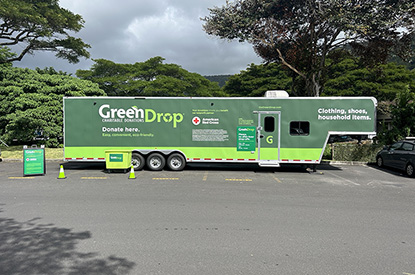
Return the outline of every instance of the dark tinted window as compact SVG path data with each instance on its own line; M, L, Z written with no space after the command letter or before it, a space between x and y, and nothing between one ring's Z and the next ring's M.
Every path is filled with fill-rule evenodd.
M264 123L264 128L265 132L274 132L275 128L275 118L272 116L267 116L266 118L265 116Z
M402 148L402 150L409 151L413 151L414 147L414 145L409 143L403 143Z
M392 144L390 147L391 150L395 150L400 148L402 146L402 142L399 142Z
M290 123L290 135L297 136L304 136L309 135L310 131L310 123L307 121L293 121L291 122Z

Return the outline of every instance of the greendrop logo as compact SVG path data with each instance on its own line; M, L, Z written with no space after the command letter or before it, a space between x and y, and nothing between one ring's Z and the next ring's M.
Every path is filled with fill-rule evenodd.
M174 128L176 128L178 123L181 123L183 120L183 113L159 113L152 109L143 109L133 106L128 109L118 108L113 108L108 104L104 104L100 106L98 111L101 118L102 118L102 122L144 122L148 123L155 122L159 123L161 122L168 123L172 123Z
M110 154L110 162L123 162L123 155L121 154Z

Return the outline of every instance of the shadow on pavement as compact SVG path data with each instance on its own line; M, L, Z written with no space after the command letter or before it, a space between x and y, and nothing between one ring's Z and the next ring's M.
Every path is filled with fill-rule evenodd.
M59 164L64 166L64 169L73 170L104 170L106 169L106 165L105 162L64 162L66 163L61 163Z
M312 165L307 166L305 165L280 165L282 166L277 168L271 167L260 167L256 164L226 163L187 163L185 170L203 170L226 171L251 171L259 173L288 172L293 172L297 173L302 172L312 172ZM101 170L107 173L106 166L105 162L67 162L59 164L64 166L64 169L73 170ZM321 164L316 166L317 171L332 170L341 170L341 168L336 167L329 164Z
M405 172L391 167L380 167L375 164L369 164L368 166L374 169L390 174L396 176L406 177L410 178L404 173Z
M128 274L136 264L123 258L112 256L105 258L100 258L98 253L83 253L76 251L76 246L78 242L92 237L90 231L78 232L74 232L70 229L56 227L51 224L41 224L37 222L40 218L36 218L26 222L19 222L10 218L0 218L0 274L6 274L11 275L24 274L28 275L33 274L102 274L107 275L124 274Z
M256 164L243 164L221 163L211 163L207 164L199 163L189 163L186 168L186 170L206 170L229 171L253 171L257 173L262 173L287 172L300 173L298 172L306 173L310 173L313 169L311 165L308 166L304 165L281 165L281 167L260 167ZM326 164L322 164L316 166L317 171L322 170L341 170L340 168Z

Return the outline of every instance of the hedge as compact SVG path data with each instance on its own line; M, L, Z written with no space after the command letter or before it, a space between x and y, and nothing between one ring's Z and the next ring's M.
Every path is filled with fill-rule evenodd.
M353 161L368 162L370 163L375 162L376 154L381 150L383 146L378 144L368 144L346 143L334 143L327 147L331 147L331 159L334 161Z

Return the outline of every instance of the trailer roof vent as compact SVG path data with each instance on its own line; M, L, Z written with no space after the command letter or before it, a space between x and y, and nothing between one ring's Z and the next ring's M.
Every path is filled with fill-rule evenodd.
M282 90L269 90L271 91L266 91L265 96L267 98L276 98L285 97L289 97L289 95L286 91Z

